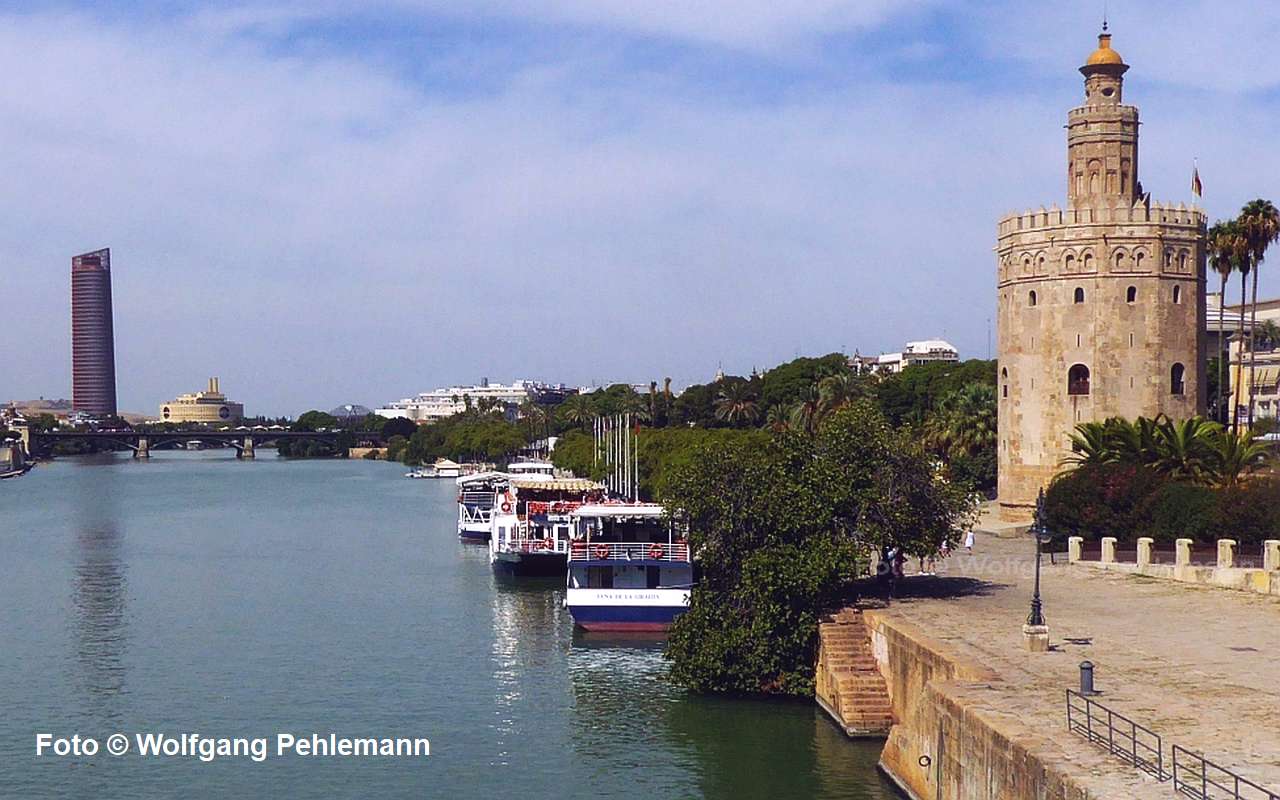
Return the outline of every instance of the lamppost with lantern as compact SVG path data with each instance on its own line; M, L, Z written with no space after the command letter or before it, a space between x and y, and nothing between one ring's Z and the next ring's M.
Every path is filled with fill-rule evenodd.
M1048 640L1048 627L1043 614L1043 606L1040 591L1040 582L1042 547L1050 542L1052 538L1044 522L1044 509L1045 497L1043 487L1039 493L1030 531L1036 543L1035 578L1030 612L1023 627L1024 638L1029 652L1045 652L1049 649Z

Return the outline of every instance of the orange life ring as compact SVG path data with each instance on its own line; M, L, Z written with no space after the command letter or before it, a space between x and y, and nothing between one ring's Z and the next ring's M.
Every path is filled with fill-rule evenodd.
M502 513L507 514L511 513L512 509L511 503L504 501L501 505L501 509Z
M664 552L662 545L654 542L650 547L648 553L651 560L661 560Z
M607 544L600 543L594 546L594 553L597 559L603 560L608 558L609 552L609 548Z

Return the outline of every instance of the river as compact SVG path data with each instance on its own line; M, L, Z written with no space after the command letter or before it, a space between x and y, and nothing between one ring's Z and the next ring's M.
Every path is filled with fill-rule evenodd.
M0 486L0 796L19 798L557 798L895 798L875 769L880 744L848 741L810 705L697 697L668 685L659 645L642 641L609 641L574 633L558 582L515 582L492 575L485 549L457 542L453 482L404 479L398 465L363 461L283 461L264 451L256 461L237 461L226 449L193 453L158 452L145 462L121 454L60 459ZM430 738L430 757L321 758L274 754L275 735L282 734ZM270 739L268 758L140 757L133 734L147 732ZM96 756L35 755L36 734L93 736L101 746ZM122 757L107 755L104 741L120 731L136 745Z

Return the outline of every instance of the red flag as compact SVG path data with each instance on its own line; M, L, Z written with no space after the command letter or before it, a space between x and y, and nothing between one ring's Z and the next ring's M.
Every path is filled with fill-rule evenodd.
M1198 173L1198 166L1193 166L1192 187L1192 194L1198 198L1202 196L1202 185L1200 177Z

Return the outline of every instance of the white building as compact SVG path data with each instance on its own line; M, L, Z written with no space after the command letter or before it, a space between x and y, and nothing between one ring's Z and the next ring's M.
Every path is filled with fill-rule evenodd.
M907 342L903 351L892 353L882 354L877 357L859 357L859 361L876 373L885 375L899 373L908 366L938 362L948 362L955 363L959 361L958 351L951 343L938 339Z
M556 402L574 391L561 385L552 385L532 381L518 380L509 385L488 382L485 378L479 385L442 388L420 393L414 397L396 401L374 411L379 416L389 418L405 418L421 423L437 421L465 411L468 405L473 408L491 404L496 408L513 409L529 399L538 402Z

